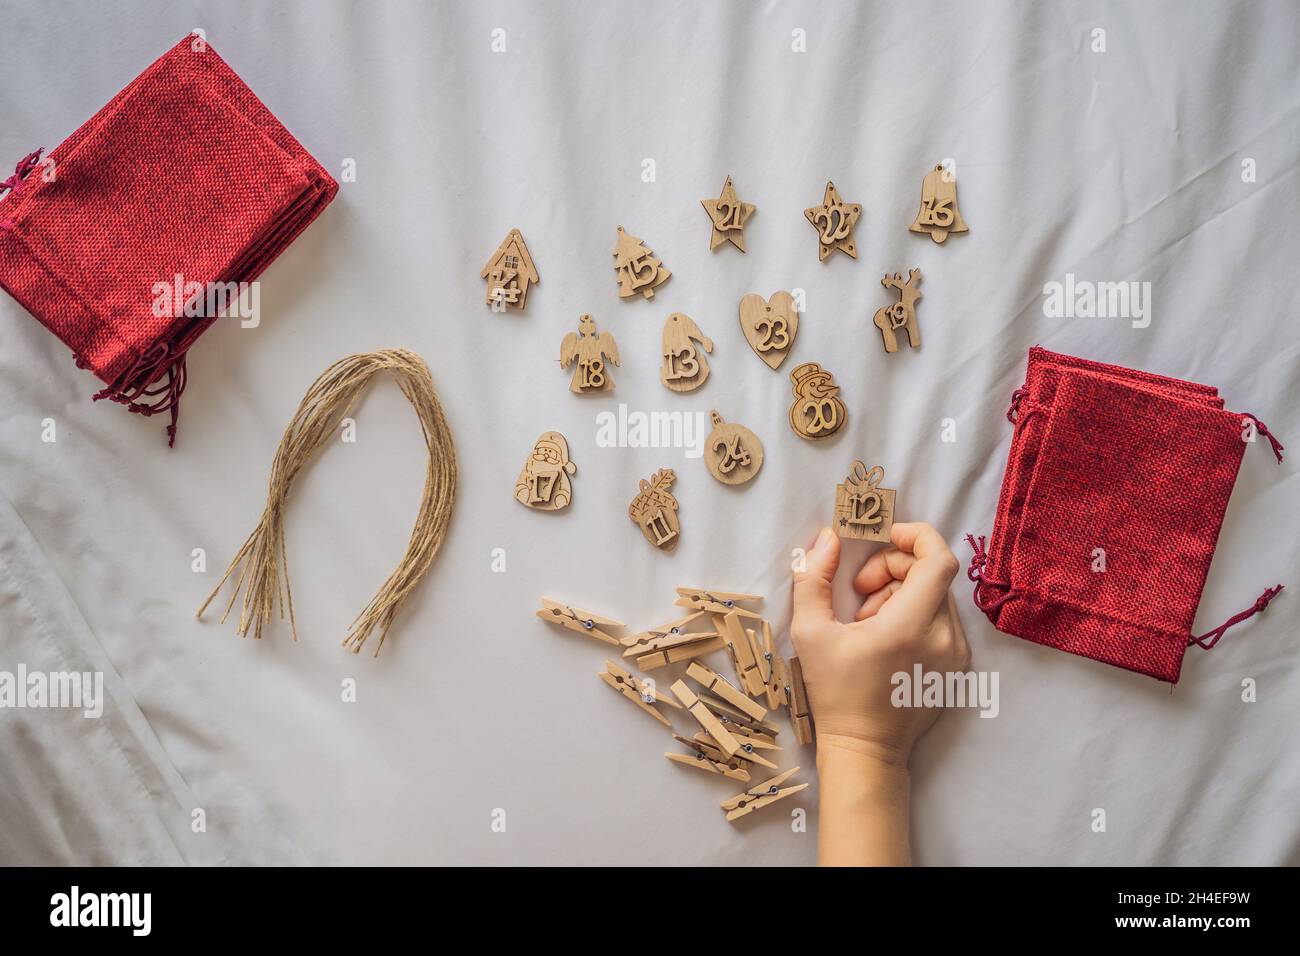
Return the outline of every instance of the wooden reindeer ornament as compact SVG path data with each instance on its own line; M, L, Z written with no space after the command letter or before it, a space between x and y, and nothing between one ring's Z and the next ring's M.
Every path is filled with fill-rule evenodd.
M678 544L680 527L677 513L678 503L669 490L676 477L672 469L661 469L649 480L641 479L639 486L639 492L629 505L628 514L641 530L647 541L661 550L672 550Z
M617 229L618 236L616 246L613 252L619 287L619 297L627 298L641 293L647 300L653 298L655 288L669 278L671 274L645 245L643 241L629 233L620 225Z
M862 460L857 460L843 483L836 486L834 517L835 529L839 537L889 543L895 507L896 490L878 487L885 474L882 467L876 466L868 470Z
M511 230L481 272L481 277L487 280L487 291L486 302L494 311L501 312L509 309L524 310L526 302L526 297L530 283L539 283L540 279L521 232L517 228Z
M789 410L789 418L792 428L800 437L812 440L824 439L836 433L847 420L847 407L839 397L839 387L835 384L831 373L823 369L816 363L804 363L794 369L791 374L795 399Z
M678 392L688 392L700 387L708 378L710 371L708 362L700 351L712 353L713 341L702 332L690 317L682 313L672 313L665 322L662 337L663 364L660 371L661 383L671 390Z
M731 177L728 175L721 193L717 199L701 199L701 204L708 214L712 224L710 247L711 251L726 242L730 242L743 253L746 252L743 229L746 221L756 209L755 205L739 200L735 192Z
M898 290L901 300L893 305L879 308L874 315L874 324L881 330L886 352L891 353L898 351L896 332L901 328L906 328L909 345L915 349L921 346L921 336L916 314L916 304L922 297L919 287L922 277L920 268L909 269L908 278L904 281L901 273L885 274L881 281L885 288Z
M818 232L819 240L819 261L824 261L837 249L856 259L857 253L853 230L861 214L862 205L845 203L832 182L828 181L822 204L805 210L805 216Z
M705 442L704 451L705 462L711 474L720 482L731 485L744 484L756 476L763 463L763 447L757 436L749 429L742 425L725 422L716 410L710 410L710 416L714 427Z
M562 342L560 353L561 368L568 368L570 364L576 364L570 386L571 393L585 394L611 391L614 387L612 376L607 367L607 362L615 366L619 365L619 354L614 338L610 332L598 332L591 315L581 315L579 323L579 332L566 334Z
M793 296L788 292L778 291L767 300L753 292L743 297L739 306L739 322L746 340L755 353L774 371L781 365L791 350L798 329L799 319Z
M571 502L572 489L569 477L577 472L576 465L570 460L567 442L563 435L555 431L548 431L539 437L517 480L514 497L522 504L535 510L552 511L562 510Z
M924 176L920 209L908 231L928 234L937 245L943 243L950 234L967 232L968 228L959 210L957 200L957 185L955 172L939 164Z

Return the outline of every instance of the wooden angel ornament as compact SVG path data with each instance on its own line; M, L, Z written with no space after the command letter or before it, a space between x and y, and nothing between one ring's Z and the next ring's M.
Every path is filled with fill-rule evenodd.
M628 514L641 530L647 541L660 550L673 550L678 542L680 527L677 513L678 503L669 490L676 477L672 469L661 469L649 480L642 479L639 484L639 492L629 505Z
M922 297L919 287L922 277L920 268L909 269L907 280L903 279L901 273L885 274L881 281L884 288L898 290L900 297L899 302L876 310L873 322L881 331L886 352L891 353L898 351L897 333L899 329L906 329L909 346L919 348L921 344L921 336L916 314L916 304Z
M576 473L576 465L570 460L567 442L563 435L555 431L548 431L539 437L518 478L515 489L515 498L522 504L535 510L556 511L567 507L572 498L572 486L568 477Z
M929 235L936 244L942 244L950 234L967 232L968 228L959 210L957 200L957 185L955 172L940 163L923 178L921 204L916 218L909 228L910 231Z
M800 319L793 298L789 292L779 291L766 300L760 295L752 292L743 297L739 306L739 322L747 342L758 357L774 371L782 364L793 345Z
M895 508L896 490L879 487L885 473L882 467L876 466L868 470L862 460L857 460L843 483L836 486L834 522L836 532L840 537L889 543Z
M586 394L613 391L614 383L607 364L619 365L619 354L614 338L610 332L597 332L597 327L590 315L581 315L579 323L579 332L566 334L563 338L560 353L561 367L567 369L571 364L575 366L570 385L571 393Z
M730 242L743 253L746 252L743 229L746 221L754 212L756 208L754 204L741 201L736 195L731 178L728 175L719 198L701 200L701 204L709 216L712 224L710 247L711 251L726 242Z
M501 312L509 309L524 310L529 283L540 283L539 276L521 232L517 228L511 230L481 272L481 277L487 280L486 302L494 311Z
M709 376L710 366L701 351L712 353L713 341L702 332L690 317L682 313L672 313L665 322L662 337L663 362L660 372L661 383L671 390L678 392L688 392L700 387Z
M805 210L805 216L818 232L819 244L819 261L824 261L837 249L856 259L857 253L853 230L861 214L861 205L844 202L833 183L828 181L822 204Z
M839 397L839 387L835 384L831 373L823 369L816 363L804 363L794 369L791 374L795 399L789 410L789 418L792 428L800 437L812 440L828 438L839 430L847 419L847 407Z
M618 236L616 246L613 252L619 288L619 297L626 298L639 294L648 299L653 298L655 288L669 278L671 274L644 244L643 240L629 233L620 225L617 229Z
M757 436L749 429L742 425L725 422L716 410L711 410L710 415L714 427L705 442L704 451L705 462L711 474L721 483L733 485L744 484L756 476L763 463L763 447Z

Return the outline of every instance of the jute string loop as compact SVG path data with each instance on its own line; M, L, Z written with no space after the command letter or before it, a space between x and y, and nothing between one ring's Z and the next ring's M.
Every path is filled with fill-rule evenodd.
M242 590L243 596L236 632L245 637L251 627L256 640L277 607L281 621L288 615L294 641L297 635L285 547L284 522L285 499L298 472L334 434L374 375L390 371L418 415L428 452L427 471L419 513L404 558L352 624L342 646L358 653L376 627L379 632L376 657L399 607L428 571L444 538L452 514L457 482L457 463L452 433L437 397L428 365L417 355L402 348L349 356L331 365L311 386L282 437L272 465L267 502L260 521L196 615L200 617L238 567L240 573L221 621L225 620Z

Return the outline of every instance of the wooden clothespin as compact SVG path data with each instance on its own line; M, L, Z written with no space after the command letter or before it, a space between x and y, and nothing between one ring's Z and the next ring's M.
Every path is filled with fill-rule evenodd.
M733 734L752 737L761 736L773 742L780 729L773 724L763 721L756 721L743 711L721 699L702 692L696 695L719 719Z
M750 774L741 761L735 758L728 758L715 748L707 748L698 742L674 733L673 738L691 749L692 754L684 754L676 752L665 752L665 757L675 762L745 782L750 781ZM712 752L718 759L714 759Z
M635 657L639 668L643 670L650 670L721 649L724 645L716 631L691 631L685 630L691 623L702 617L704 612L699 611L677 620L651 628L623 640L624 657Z
M734 611L742 617L759 619L760 615L753 611L738 606L743 603L761 603L764 598L760 595L752 595L680 587L676 589L679 598L673 603L678 606L690 608L697 611L708 611L717 615L724 615Z
M815 738L815 728L809 707L807 695L798 658L793 656L789 661L789 676L790 680L788 693L790 718L796 741L801 744L812 744Z
M770 709L788 705L786 690L789 683L788 671L786 661L776 651L770 628L764 620L763 656L770 666L766 688L767 702Z
M614 645L622 645L620 639L608 633L606 629L626 627L620 622L599 616L585 610L565 605L544 597L540 599L543 607L536 612L536 616L548 622Z
M666 726L671 727L671 722L658 710L653 705L658 702L677 709L682 709L680 704L668 696L658 691L650 683L637 680L630 672L607 660L605 672L599 673L600 678L608 685L649 713Z
M711 736L721 751L729 758L736 756L740 748L740 744L713 713L690 689L683 680L678 679L670 688L673 694L683 706Z
M740 609L735 609L720 617L715 617L718 623L718 629L734 664L737 676L745 690L751 697L765 693L766 685L761 676L751 640L740 623Z
M738 760L763 766L772 769L777 769L777 765L768 760L758 752L762 748L756 745L751 739L738 739L739 748L734 756ZM695 740L702 745L717 747L715 740L706 731L700 731L695 736Z
M726 820L734 821L756 810L807 788L807 783L782 789L780 785L801 769L797 766L768 780L751 787L741 794L721 802L720 806L726 811Z
M732 706L737 708L753 720L761 722L766 715L766 708L754 701L708 667L697 660L691 662L686 671L687 676L694 680L707 690L712 692Z

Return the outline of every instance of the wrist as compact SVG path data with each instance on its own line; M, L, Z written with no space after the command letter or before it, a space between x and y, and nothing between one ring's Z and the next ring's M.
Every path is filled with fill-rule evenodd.
M828 764L843 765L847 768L855 768L871 776L908 777L909 750L892 744L851 735L818 732L816 736L817 762L819 769Z

